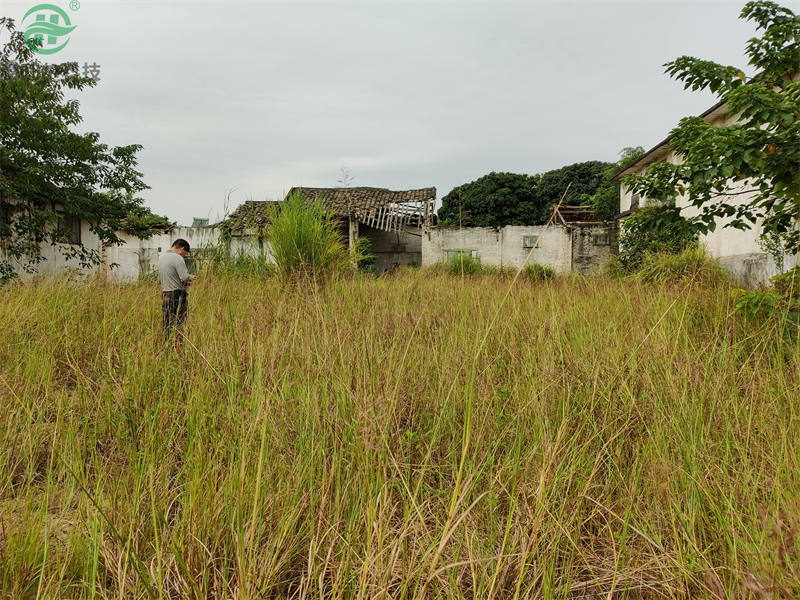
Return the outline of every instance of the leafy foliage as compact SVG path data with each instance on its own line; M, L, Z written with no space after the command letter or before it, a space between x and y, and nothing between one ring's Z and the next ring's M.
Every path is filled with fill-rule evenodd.
M680 158L680 164L663 162L652 165L643 175L627 176L623 181L630 189L656 201L667 201L685 193L689 204L701 210L693 222L700 232L714 231L716 218L729 217L728 226L745 229L762 217L764 231L786 234L787 248L797 249L800 242L800 230L797 226L800 212L800 82L797 78L800 47L800 21L792 11L773 2L761 0L747 3L741 12L740 18L754 22L761 35L749 40L746 47L749 65L758 72L749 82L743 69L685 56L665 64L667 73L693 90L710 90L724 103L731 115L737 115L737 123L718 127L698 117L685 117L671 133L669 146ZM741 187L732 187L734 181Z
M569 165L542 174L537 190L540 201L549 208L560 200L564 194L563 204L570 205L578 205L583 195L593 195L604 182L605 171L612 165L602 161L588 161Z
M797 287L800 282L800 268L796 267L787 273L771 278L773 289L751 291L740 289L733 290L734 308L734 313L743 314L753 322L760 322L775 325L782 333L790 339L796 339L800 329L800 292Z
M735 299L734 312L747 314L752 317L756 317L763 314L770 314L775 311L778 305L778 300L777 296L774 292L761 290L746 290L738 289L733 291L734 301Z
M559 201L569 185L564 204L577 204L582 195L593 194L603 182L604 172L610 165L599 161L588 161L567 166L539 175L531 175L493 172L474 181L457 187L443 197L438 216L440 226L457 225L468 227L491 227L498 228L508 225L540 225L546 223L553 205Z
M456 225L468 227L502 227L510 224L517 225L539 223L545 218L547 207L541 204L536 189L539 177L521 174L492 172L472 182L458 186L442 198L442 204L438 212L438 225Z
M647 206L639 209L621 222L619 240L619 260L625 270L632 271L639 268L647 253L678 254L695 245L697 240L697 233L692 224L680 214L680 209L673 206Z
M0 262L0 276L12 277L11 259L30 271L42 260L41 243L54 243L65 256L77 259L82 266L99 262L99 252L80 243L62 244L64 222L69 218L78 218L87 222L102 244L110 245L121 242L116 233L121 231L146 238L159 228L170 225L166 218L151 214L134 195L146 188L137 169L136 155L141 145L110 147L100 142L98 133L79 134L70 129L81 122L78 101L64 99L66 90L79 90L95 85L92 79L79 76L77 63L45 64L38 61L11 19L0 18L0 32L9 36L0 53L0 164L0 240L4 257Z
M771 257L775 266L779 273L783 273L785 258L785 248L787 244L787 232L779 233L775 230L763 231L759 238L758 243L759 247Z
M580 204L591 206L595 215L604 220L614 219L619 212L620 184L612 179L614 175L640 158L645 152L644 148L640 146L623 148L620 152L620 159L616 162L609 165L603 172L603 180L593 194L583 193L580 198Z

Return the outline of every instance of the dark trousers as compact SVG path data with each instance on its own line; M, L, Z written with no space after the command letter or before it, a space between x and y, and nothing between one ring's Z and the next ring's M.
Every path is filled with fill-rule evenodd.
M186 318L188 305L188 295L186 291L179 290L162 292L162 310L163 324L165 336L170 337L176 334L178 330L183 324Z

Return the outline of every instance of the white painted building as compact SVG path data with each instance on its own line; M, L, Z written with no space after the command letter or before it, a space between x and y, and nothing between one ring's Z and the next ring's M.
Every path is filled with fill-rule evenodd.
M769 278L779 273L774 260L762 248L759 243L762 232L760 219L750 229L744 230L724 226L733 218L718 218L715 230L700 236L700 242L712 257L716 258L738 283L745 286L754 287L768 282ZM682 159L671 149L667 138L648 151L638 160L617 174L614 179L633 174L643 174L650 165L664 161L679 165ZM717 126L722 126L737 123L736 115L731 115L725 103L718 103L699 116L707 122ZM646 206L653 202L630 192L623 183L620 187L620 216L623 218L638 207ZM689 204L687 194L676 197L676 204L681 210L681 214L688 218L698 215L700 211ZM732 203L746 203L752 200L754 193L737 196L730 196L728 201ZM784 272L797 264L797 256L785 255L783 268ZM730 182L727 192L737 192L745 189L746 181Z

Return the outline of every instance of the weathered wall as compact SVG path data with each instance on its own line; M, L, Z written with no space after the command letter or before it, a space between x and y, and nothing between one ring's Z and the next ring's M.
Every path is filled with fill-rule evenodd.
M573 225L566 227L560 225L542 226L507 226L499 230L488 228L432 228L424 233L422 239L422 264L426 266L446 262L448 249L474 252L483 264L511 268L517 268L534 262L550 266L560 273L575 271L587 273L597 270L613 254L614 227L603 224L587 225ZM523 236L538 236L538 243L534 249L524 248ZM598 234L608 234L610 245L601 245L596 244Z
M141 275L149 273L157 268L159 258L161 254L169 249L175 239L182 238L186 240L192 249L204 248L216 245L220 239L218 229L210 228L177 227L168 233L161 233L144 240L128 235L120 236L124 244L107 248L105 252L105 263L107 267L108 279L116 281L134 281Z
M770 278L779 273L774 261L770 256L763 252L719 257L719 262L726 270L737 284L746 288L756 288L768 282ZM783 271L793 268L796 263L795 257L786 255L784 259Z
M500 261L499 265L504 267L519 268L526 264L537 263L550 266L560 273L570 272L571 265L570 230L560 226L506 226L501 231ZM523 236L538 235L538 246L532 249L523 247Z
M11 266L23 281L38 276L45 276L70 271L87 272L91 273L94 269L82 269L79 260L66 258L62 253L62 249L70 250L68 244L51 245L44 242L41 247L41 253L43 260L35 266L33 272L27 272L20 263L10 258ZM99 251L100 247L99 238L91 231L88 222L81 221L81 240L86 249ZM5 257L0 249L0 256Z
M104 274L109 281L130 282L157 269L159 257L170 248L174 240L180 238L187 240L193 250L216 246L220 240L219 229L204 227L177 227L168 233L160 233L144 240L125 234L118 235L124 242L120 245L110 246L101 252L98 238L89 229L88 224L82 223L81 239L87 248L98 250L103 260L102 264L82 269L78 261L65 258L60 252L58 246L43 245L42 252L45 260L40 263L34 273L27 273L16 265L16 271L23 280L38 276L44 276L65 272L71 269L87 275L97 272ZM232 257L242 253L252 256L264 256L271 261L271 253L268 243L260 244L256 235L233 236L227 246Z
M603 224L583 224L579 226L572 226L572 271L585 274L591 273L600 269L602 265L613 256L616 246L616 227Z

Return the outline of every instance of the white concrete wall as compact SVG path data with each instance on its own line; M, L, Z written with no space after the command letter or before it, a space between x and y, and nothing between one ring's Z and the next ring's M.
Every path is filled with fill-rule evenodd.
M130 236L121 236L124 240L124 245L106 248L106 260L108 279L115 281L135 281L140 276L156 270L160 256L170 248L174 240L181 238L186 240L193 251L219 246L221 239L219 229L208 227L177 227L170 232L158 234L150 238L143 240ZM257 236L246 233L232 237L226 244L229 255L233 257L240 255L265 258L269 262L274 262L269 244L266 240L260 244Z
M537 263L550 266L560 273L570 272L572 256L570 237L570 232L562 226L506 226L501 231L501 266L519 268L526 264ZM532 249L523 247L523 238L527 235L535 235L539 237L537 247Z
M551 266L559 272L568 272L571 268L571 237L569 232L561 226L507 226L499 230L488 228L432 228L422 234L422 265L427 266L446 262L448 250L477 250L477 256L483 264L503 267L518 268L527 263L536 262ZM523 238L526 234L539 236L538 246L532 250L523 246Z
M26 280L36 277L45 276L72 271L76 271L84 273L91 273L94 269L82 269L79 261L75 259L69 259L63 255L63 251L69 251L69 244L58 244L52 245L46 242L41 245L41 255L44 259L34 267L34 271L29 273L23 268L26 261L18 262L13 259L9 259L13 268L22 280ZM81 241L87 249L100 251L99 237L91 231L88 222L81 221ZM4 254L0 251L0 257L5 258Z
M27 273L19 265L15 265L15 270L23 281L38 276L46 276L66 272L71 269L87 276L96 273L104 274L109 281L124 282L131 282L157 269L159 257L170 248L174 240L181 238L185 239L193 250L214 247L220 243L220 233L218 229L207 227L178 227L167 233L159 233L147 239L142 239L126 234L118 234L123 241L121 245L108 246L103 253L100 248L99 238L91 232L87 223L82 222L81 227L82 242L87 248L97 250L103 260L101 264L82 269L77 260L65 258L61 251L61 245L43 244L42 249L43 260L33 273ZM257 236L245 234L241 236L234 236L227 245L231 256L242 254L256 257L263 256L272 263L271 251L268 243L259 244Z
M422 233L422 266L428 266L446 262L448 250L461 250L476 251L480 260L485 264L502 266L501 253L501 231L490 228L474 228L451 229L447 228L431 228Z
M119 235L124 242L122 245L107 247L105 253L105 262L109 280L118 281L135 281L140 275L144 275L156 269L160 255L171 247L173 241L179 238L185 239L193 250L214 246L219 242L219 231L214 228L177 227L170 232L157 234L147 239L141 239L128 235Z

